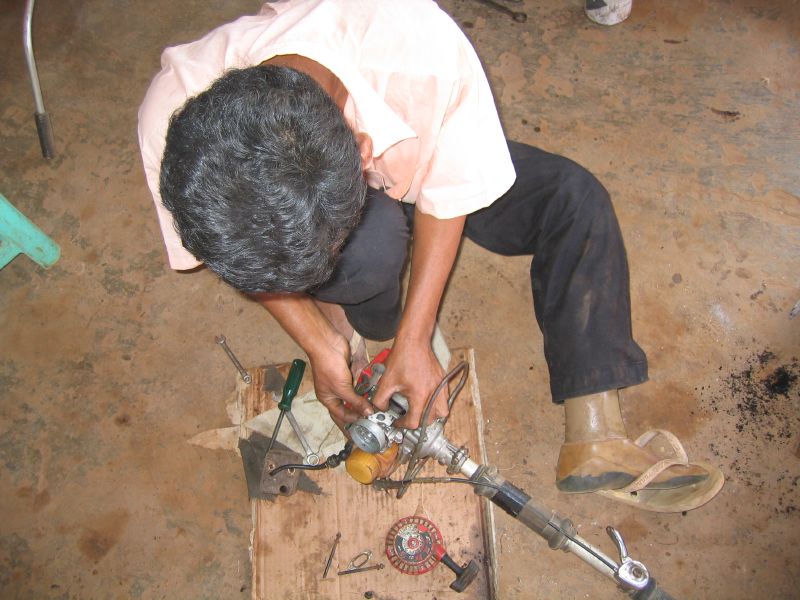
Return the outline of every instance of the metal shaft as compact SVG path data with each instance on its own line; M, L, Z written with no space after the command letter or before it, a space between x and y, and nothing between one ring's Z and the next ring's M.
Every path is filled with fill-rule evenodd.
M221 335L215 338L215 340L223 349L228 357L234 365L245 383L249 385L252 381L252 377L243 367L227 344L225 336Z
M327 560L323 575L323 579L327 576L341 536L341 532L337 532L334 542Z
M384 563L379 563L374 565L344 570L337 573L339 576L345 575L362 572L373 570L379 570L384 568Z
M271 438L264 456L266 460L266 457L272 449L280 429L285 413L285 411L281 410L279 415Z
M306 454L306 462L310 465L317 465L319 462L319 456L315 453L303 434L299 425L291 411L286 411L286 415L295 434L300 441Z

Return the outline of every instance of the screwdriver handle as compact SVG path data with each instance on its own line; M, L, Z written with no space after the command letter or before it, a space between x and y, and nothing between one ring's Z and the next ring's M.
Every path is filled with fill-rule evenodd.
M296 395L303 377L306 364L302 359L294 359L291 366L290 370L283 388L282 397L277 407L282 411L287 411L291 410L291 405L293 400Z

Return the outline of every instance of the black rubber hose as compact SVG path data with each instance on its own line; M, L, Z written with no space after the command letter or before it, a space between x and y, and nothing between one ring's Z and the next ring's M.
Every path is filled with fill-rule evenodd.
M284 470L290 469L305 470L323 470L329 468L335 468L348 458L353 449L354 445L352 441L348 441L340 452L327 458L325 462L317 465L295 464L284 464L270 471L269 475L273 477L278 473Z

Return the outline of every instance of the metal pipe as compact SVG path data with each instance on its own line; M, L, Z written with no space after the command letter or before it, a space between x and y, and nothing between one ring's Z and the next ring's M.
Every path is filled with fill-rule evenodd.
M23 39L25 54L32 85L36 111L38 113L45 113L44 104L41 91L38 73L33 51L32 40L32 22L35 0L26 0L24 16Z
M50 119L44 107L39 78L33 51L32 38L32 23L35 0L26 0L23 27L23 44L33 92L35 105L35 121L42 154L45 159L50 159L55 156L54 141Z

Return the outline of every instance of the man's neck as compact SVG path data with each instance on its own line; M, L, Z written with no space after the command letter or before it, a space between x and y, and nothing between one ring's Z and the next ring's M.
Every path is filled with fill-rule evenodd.
M317 62L303 56L297 55L278 55L260 64L272 65L289 67L304 73L314 79L333 100L342 112L348 97L347 90L340 80L332 72L322 65Z

